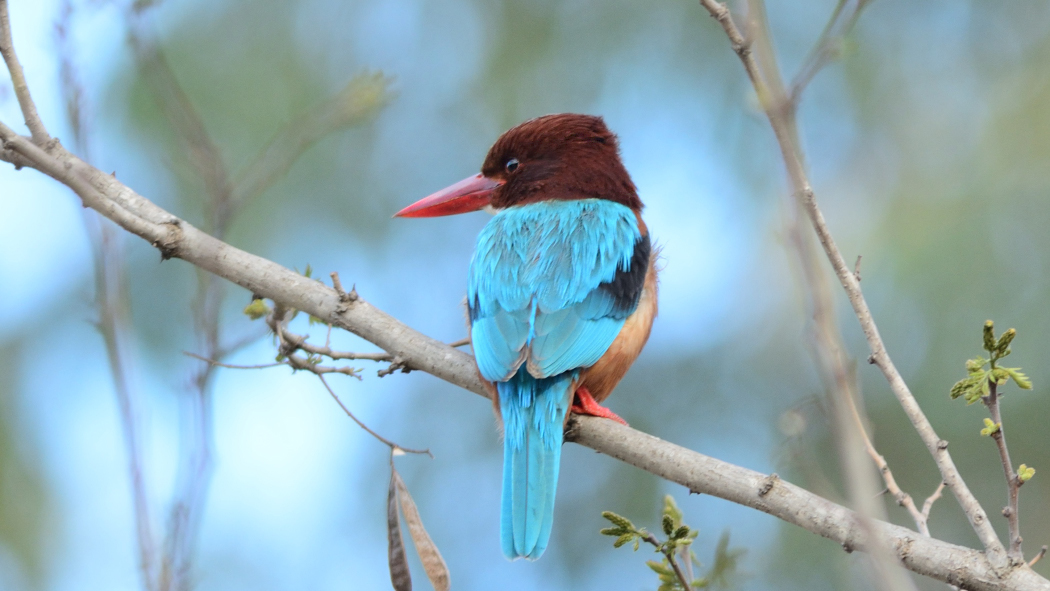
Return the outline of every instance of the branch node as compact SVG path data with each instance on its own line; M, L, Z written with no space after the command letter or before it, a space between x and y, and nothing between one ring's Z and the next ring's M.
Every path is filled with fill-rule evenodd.
M858 255L856 261L854 271L854 277L859 284L861 281L861 272L860 274L862 255Z
M349 303L357 300L358 298L356 291L356 286L352 287L351 293L347 293L344 289L338 274L337 272L331 272L330 277L332 278L333 286L339 297L340 302L344 303ZM344 309L341 311L345 311L345 307Z
M779 476L775 473L773 473L764 479L762 484L758 490L758 495L761 497L767 495L774 487L776 483L779 479Z
M943 451L947 449L949 444L947 440L941 439L937 441L937 449Z
M159 250L161 255L161 261L179 257L179 248L182 236L181 224L181 220L175 219L163 223L169 228L165 238L153 241L151 245Z
M395 355L389 366L384 369L378 370L377 375L381 378L394 373L399 370L403 373L409 373L412 369L407 365L407 361L399 355Z

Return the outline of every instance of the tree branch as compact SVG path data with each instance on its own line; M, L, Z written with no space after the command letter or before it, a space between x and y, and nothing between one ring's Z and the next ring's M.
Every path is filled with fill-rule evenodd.
M25 79L24 72L18 58L13 44L7 0L0 0L0 51L11 77L15 94L24 117L25 123L31 133L34 143L40 146L46 146L51 139L38 113Z
M966 485L947 450L947 442L939 438L888 354L856 277L849 269L829 230L806 173L803 154L799 145L795 116L795 105L787 96L773 52L768 52L767 71L761 71L753 53L740 51L742 37L726 7L715 0L699 1L723 27L743 65L775 134L793 191L805 211L858 319L871 351L870 362L878 366L896 397L936 463L944 481L959 503L986 550L990 561L999 568L1008 566L1006 552L979 502Z
M998 385L995 381L989 379L989 394L982 400L989 411L992 421L997 427L991 435L996 444L1004 472L1008 491L1008 505L1002 511L1008 521L1009 549L1010 556L1016 560L1023 560L1022 539L1020 532L1019 509L1019 490L1023 482L1015 471L1009 453L1003 428L999 402ZM992 366L994 370L994 360Z

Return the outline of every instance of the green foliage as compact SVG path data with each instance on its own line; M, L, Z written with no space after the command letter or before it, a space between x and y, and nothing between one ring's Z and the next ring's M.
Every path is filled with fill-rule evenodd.
M632 522L626 518L610 511L604 511L601 516L613 523L614 527L606 528L600 530L601 535L616 536L617 540L614 543L614 548L618 548L628 543L633 541L634 545L634 550L637 551L641 540L645 539L650 534L644 529L636 528Z
M1030 379L1018 368L997 367L997 362L1011 353L1010 345L1016 336L1016 329L1010 328L997 338L994 334L994 323L989 319L983 326L983 347L991 356L987 359L981 356L968 360L965 365L968 375L954 384L949 392L952 399L963 397L969 405L990 395L990 385L1002 386L1012 379L1020 389L1031 390L1032 386ZM998 431L997 427L986 433L982 429L982 435L990 435Z
M1029 467L1025 464L1021 464L1018 468L1017 473L1018 479L1022 482L1026 482L1032 478L1035 473L1035 468Z
M1002 424L993 422L991 419L986 417L984 420L985 427L981 431L981 436L990 436L1000 431L1001 425Z
M256 299L244 308L243 313L248 316L252 320L257 320L264 317L270 313L271 309L265 302L263 299Z
M613 527L602 529L600 534L617 537L612 546L618 548L632 542L635 552L643 541L654 546L655 551L663 555L660 561L652 560L646 561L646 565L657 574L659 583L658 591L684 591L703 588L720 589L729 588L738 569L738 562L745 549L729 549L729 532L724 532L719 540L712 565L702 577L692 578L692 566L703 567L690 547L699 532L683 524L683 515L671 495L666 495L660 527L667 538L662 541L643 528L638 528L628 519L610 511L604 511L601 515L612 523ZM683 585L683 577L688 581L687 585Z

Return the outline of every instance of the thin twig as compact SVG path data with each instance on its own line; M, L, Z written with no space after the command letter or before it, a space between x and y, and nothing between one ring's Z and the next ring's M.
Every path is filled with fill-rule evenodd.
M355 77L339 92L283 126L268 144L245 169L236 175L230 197L230 207L234 210L239 209L262 193L275 182L284 176L302 154L324 137L340 129L360 124L371 119L372 115L388 103L392 95L388 90L391 80L381 74L365 73Z
M813 325L810 351L819 370L827 392L827 399L831 409L833 433L838 441L837 448L844 475L848 495L854 508L862 517L860 525L871 532L874 521L887 519L883 504L875 501L878 496L870 494L879 485L862 452L862 447L875 463L886 485L885 491L892 493L897 502L916 516L917 512L910 496L900 490L885 460L876 450L867 432L866 422L861 416L858 384L853 366L845 352L846 348L833 309L833 296L818 262L818 256L808 236L802 232L796 218L788 233L800 264L800 280L809 295ZM877 587L885 591L915 590L914 583L896 568L886 544L882 542L872 547L873 571Z
M94 228L96 299L99 316L98 328L103 337L114 385L124 437L131 484L139 562L145 588L151 590L156 588L154 568L155 553L148 498L146 491L139 432L138 399L131 383L126 357L127 321L127 302L126 279L117 243L117 235L102 220L94 219L91 224Z
M823 68L840 55L844 39L853 28L864 8L869 4L871 0L856 0L852 6L852 10L846 11L848 0L839 0L833 13L814 47L804 61L797 74L792 80L787 94L790 101L797 103L803 91L813 79Z
M1008 489L1008 505L1002 511L1008 521L1009 539L1009 555L1016 560L1023 560L1022 539L1020 532L1019 507L1019 489L1023 483L1014 469L1011 461L1006 441L999 404L998 385L995 381L989 379L989 394L981 399L990 412L992 422L998 427L991 435L996 444L1000 457ZM994 370L995 365L993 360L992 366Z
M433 457L429 449L415 449L402 446L378 434L361 421L344 405L338 396L330 386L322 375L318 375L319 379L342 410L356 423L364 430L378 440L391 448L392 452L399 451L416 454L424 454Z
M743 65L775 134L795 196L799 199L817 234L819 240L854 310L872 352L871 360L879 367L896 397L936 463L944 481L959 503L986 550L992 564L998 567L1006 566L1006 553L979 502L963 480L947 451L947 444L939 438L888 354L859 285L834 241L823 215L818 206L806 172L794 119L793 103L787 98L775 63L771 63L769 75L764 77L751 53L738 51L742 37L725 6L714 0L700 0L701 4L720 22Z
M228 344L221 347L218 351L218 358L224 358L229 356L254 343L268 334L268 330L263 329L256 332L252 332Z
M24 71L18 58L13 44L7 0L0 0L0 51L10 74L14 90L27 127L31 133L33 141L37 146L44 147L50 143L51 139L38 113L25 78Z
M921 513L925 521L928 520L933 504L942 497L942 493L945 487L945 482L940 482L934 492L926 499L923 505ZM924 532L928 534L928 532Z
M99 318L96 326L103 338L119 411L120 423L125 445L132 498L137 551L143 586L148 591L157 589L155 566L157 555L151 521L152 512L147 492L142 458L139 416L140 393L133 387L129 351L130 300L125 263L122 253L122 235L96 212L85 209L83 219L91 239L94 262L95 302ZM55 26L56 47L60 62L60 83L75 147L85 158L89 158L90 146L88 139L85 93L76 68L70 30L74 13L72 1L63 0Z
M320 365L313 360L294 354L288 354L285 358L288 365L297 370L304 370L319 375L338 373L361 380L363 379L358 369L345 366L336 367Z
M286 365L288 364L284 362L276 362L264 364L252 365L239 365L220 362L216 360L207 358L203 356L187 351L182 351L183 354L215 366L233 369L263 369Z
M652 533L648 533L644 540L652 545L662 554L667 557L668 561L675 573L684 590L691 590L691 581L681 569L675 557L673 552L664 552L663 546L659 541Z
M188 401L185 418L191 435L182 451L180 482L171 509L160 580L163 590L188 588L190 584L192 560L213 469L212 455L214 431L213 412L213 390L215 371L227 351L222 348L221 312L226 293L226 285L212 275L198 270L196 298L192 307L195 335L208 363L195 371L191 380L194 390ZM203 119L181 85L160 48L155 44L145 40L140 31L144 26L141 13L132 13L128 21L129 39L142 75L153 92L155 101L180 142L183 152L194 172L194 176L203 180L206 196L204 207L208 230L219 239L224 239L234 214L229 206L230 186L229 177L221 152L209 133Z

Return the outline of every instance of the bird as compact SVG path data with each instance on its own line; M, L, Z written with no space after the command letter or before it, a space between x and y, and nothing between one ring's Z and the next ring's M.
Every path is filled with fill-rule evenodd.
M478 237L468 274L467 303L470 339L479 373L488 387L503 428L504 454L501 506L501 548L507 559L538 559L549 544L565 423L570 410L627 423L602 405L647 343L657 311L657 254L641 216L643 203L620 157L618 140L599 116L565 113L532 118L504 132L488 151L480 172L422 199L394 214L404 218L444 216L481 210L494 213Z

